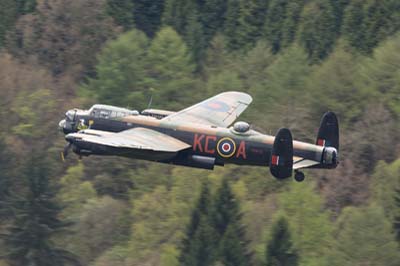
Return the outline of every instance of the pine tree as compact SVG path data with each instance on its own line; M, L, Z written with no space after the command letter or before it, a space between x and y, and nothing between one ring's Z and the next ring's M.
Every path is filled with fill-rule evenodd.
M215 229L218 239L218 251L217 260L221 261L224 265L251 265L251 256L248 251L248 242L245 235L245 229L241 221L241 216L239 204L236 199L231 189L227 179L224 179L221 186L217 192L213 205L211 216L213 226Z
M124 29L127 30L132 28L134 24L133 9L133 4L131 0L107 0L106 10L107 12L114 20L118 25L123 26Z
M240 15L240 0L228 0L227 3L227 9L225 15L225 20L223 26L222 32L224 35L227 41L227 48L230 50L236 50L240 48L240 40L238 40L238 31L240 23L239 19Z
M256 42L261 38L263 30L264 25L266 18L269 0L246 0L244 1L240 1L240 11L239 22L238 35L240 47L241 48L249 49L253 47Z
M0 0L0 46L1 48L4 44L6 38L6 34L13 26L17 18L17 10L18 12L17 5L15 1L16 0Z
M396 237L397 241L400 242L400 189L397 189L396 192L395 201L397 209L397 214L394 220L394 225L393 223L394 230Z
M333 7L328 1L318 1L306 6L302 15L302 22L300 26L300 41L304 47L311 61L318 61L327 57L332 50L336 39L335 16Z
M69 223L64 222L59 219L59 215L62 208L55 202L55 189L50 183L49 176L49 172L42 158L35 154L28 162L25 167L23 175L26 187L26 192L22 195L15 196L12 203L13 212L16 214L13 222L9 229L9 233L5 237L4 242L7 248L5 257L12 266L22 265L41 266L66 265L81 265L76 256L66 250L56 247L52 239L57 234L61 233L68 227Z
M13 169L12 160L10 155L12 154L8 151L6 146L0 138L0 170L1 168L0 175L0 223L4 218L9 217L10 213L9 204L10 190L12 182L11 175L11 169Z
M294 249L291 237L287 220L283 215L277 221L272 228L272 233L271 240L267 243L266 254L266 266L294 266L298 265L298 257L297 253Z
M150 0L152 1L144 0L133 0L133 17L135 22L136 28L146 33L150 37L154 36L154 35L159 29L161 25L161 21L164 8L164 4L165 0Z
M197 265L209 265L215 255L213 242L215 242L213 229L210 225L209 216L211 201L211 197L209 189L208 181L205 181L202 186L202 190L196 206L192 213L191 220L186 230L186 235L182 242L180 261L182 265L194 266Z
M187 24L187 20L188 14L195 11L187 9L189 4L189 7L192 1L192 4L194 0L167 0L165 4L165 6L162 18L162 24L164 25L173 27L175 31L176 31L180 34L183 34L185 32L185 28Z
M304 5L305 0L296 0L292 1L286 0L271 0L269 6L264 28L264 33L265 37L272 47L272 51L275 53L280 51L283 48L287 47L294 41L298 27L299 22L301 13Z
M211 41L215 35L222 27L224 23L224 19L227 8L227 2L229 1L223 0L205 0L203 4L200 7L200 18L203 26L204 38L208 46Z

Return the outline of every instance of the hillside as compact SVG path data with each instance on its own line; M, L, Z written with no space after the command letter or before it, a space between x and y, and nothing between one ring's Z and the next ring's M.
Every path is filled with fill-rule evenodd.
M140 265L294 265L309 266L400 265L400 0L220 0L0 0L0 266L53 265L127 266ZM336 170L305 171L306 181L298 184L291 179L280 181L271 176L268 168L227 166L208 171L119 158L88 157L80 160L73 154L63 164L59 155L65 143L63 134L57 131L58 123L71 107L88 108L95 103L109 104L141 110L146 108L151 97L154 108L176 111L221 92L230 90L247 92L255 99L240 118L259 131L273 135L279 127L291 128L295 139L314 142L321 115L332 110L339 116L341 137L340 164ZM287 259L286 264L275 263L283 259Z

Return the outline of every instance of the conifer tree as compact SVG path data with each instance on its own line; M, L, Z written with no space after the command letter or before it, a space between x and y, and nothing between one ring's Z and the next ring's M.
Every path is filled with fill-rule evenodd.
M214 256L214 231L210 224L209 217L211 198L208 182L206 180L202 186L201 193L196 206L192 213L191 220L186 230L186 235L182 242L180 261L182 265L194 266L199 265L209 265Z
M221 186L217 192L213 205L211 216L212 222L219 240L218 243L218 251L217 260L223 263L223 265L251 265L251 255L248 251L248 242L245 235L245 229L241 221L242 216L240 212L240 207L231 189L227 179L224 179Z
M240 1L240 6L239 27L238 31L239 37L239 41L241 48L249 49L253 47L255 43L259 40L262 35L264 25L266 18L269 0L246 0L244 1Z
M396 236L396 239L399 243L400 241L400 189L397 189L396 192L395 201L397 209L397 214L395 217L393 227L394 227L394 231Z
M224 23L225 14L227 7L227 2L229 1L223 0L205 0L203 4L200 7L200 18L202 22L203 28L204 38L208 46L209 42L210 43L217 31L221 30Z
M4 46L7 31L9 31L14 24L17 17L17 5L15 1L16 0L0 0L0 47Z
M272 235L271 240L267 243L266 254L266 266L298 266L298 257L297 253L294 249L291 237L287 220L282 215L273 226L272 231Z
M134 23L133 10L133 4L131 0L108 0L107 2L106 9L107 13L113 18L116 23L117 24L121 26L126 30L127 30L133 27Z
M240 13L240 0L228 0L227 3L227 9L225 15L225 19L222 31L227 41L227 48L230 50L235 50L240 48L240 42L238 39L238 31L240 23L239 19Z
M23 195L18 195L13 198L12 206L15 217L13 222L9 229L9 233L5 236L4 242L7 248L5 257L12 266L26 265L37 266L72 265L81 265L75 255L61 248L56 247L51 238L60 233L68 227L69 223L64 222L59 219L59 214L62 208L55 202L55 189L49 179L49 172L42 158L35 154L28 162L25 167L23 175L25 183L25 191Z
M266 18L264 30L265 37L270 43L272 47L272 51L275 53L288 46L294 41L298 26L298 22L300 18L300 15L304 5L304 0L296 0L292 1L286 0L271 0L269 4L268 12Z
M9 210L8 206L10 193L11 181L11 169L13 168L11 163L10 156L10 152L8 151L6 146L0 138L0 170L1 168L0 175L0 223L1 223L3 219L9 216Z
M144 0L133 0L133 17L135 22L136 28L144 32L151 37L157 32L161 25L161 20L164 8L164 0L150 0L152 1Z
M335 19L335 15L333 7L328 1L318 1L306 6L302 15L302 22L300 28L300 41L308 54L311 61L318 61L327 57L333 48L336 38Z

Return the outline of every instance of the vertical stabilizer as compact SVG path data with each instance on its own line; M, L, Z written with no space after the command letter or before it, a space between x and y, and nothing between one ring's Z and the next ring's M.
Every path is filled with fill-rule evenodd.
M336 148L337 151L339 151L339 127L338 120L336 116L333 112L328 112L323 115L323 116L321 120L320 127L318 133L316 144L320 146L328 147L332 147Z
M272 148L270 160L269 164L271 173L273 176L279 179L287 178L291 176L293 171L293 141L292 136L290 130L285 128L281 128L276 135L274 143Z

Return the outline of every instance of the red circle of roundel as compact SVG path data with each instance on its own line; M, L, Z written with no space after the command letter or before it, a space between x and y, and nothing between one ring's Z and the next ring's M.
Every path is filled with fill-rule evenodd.
M229 152L232 148L230 144L226 143L225 142L222 146L222 151L227 152Z

